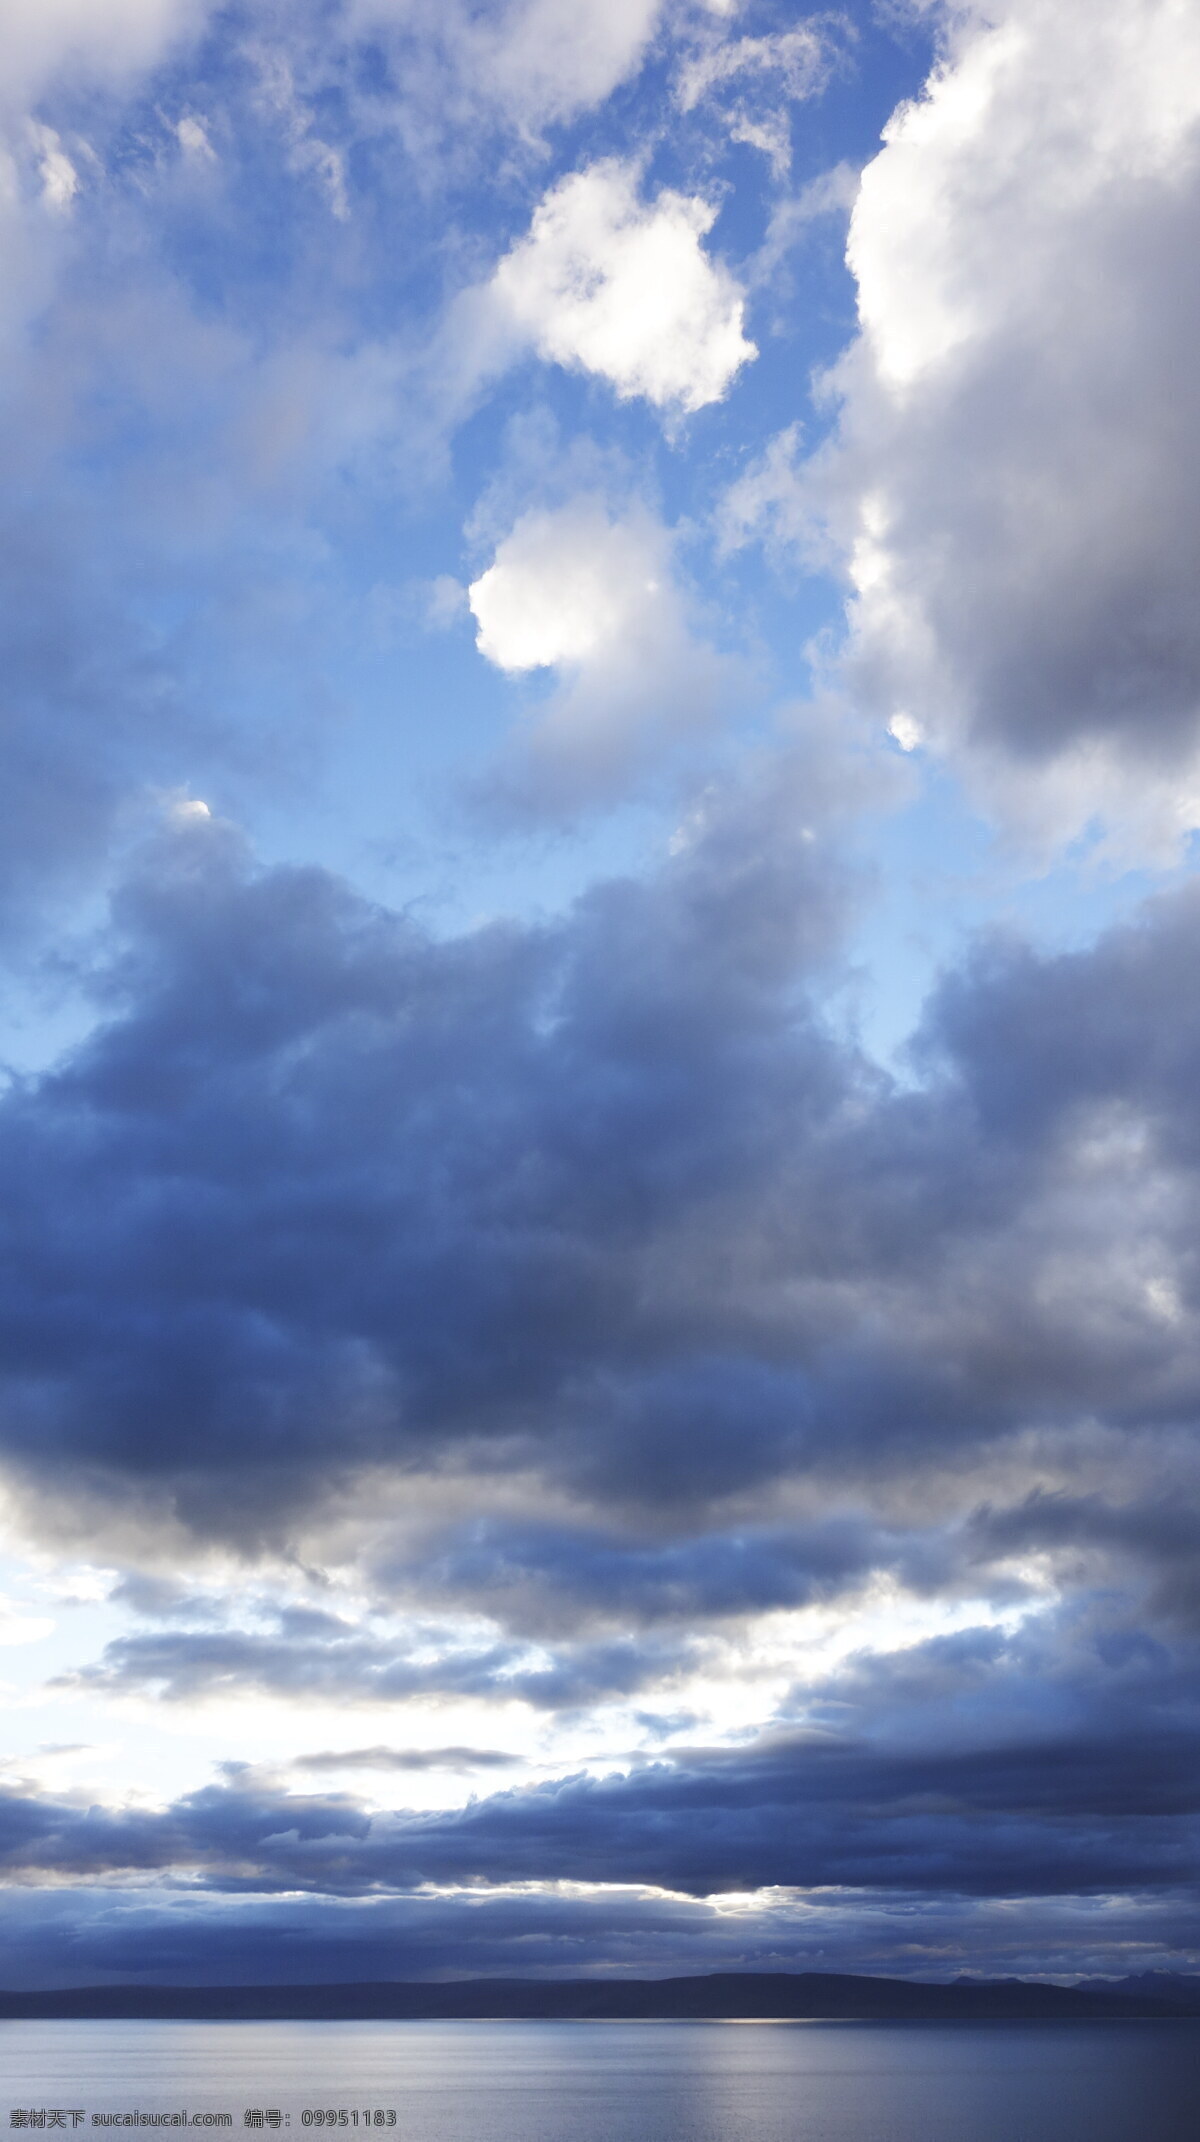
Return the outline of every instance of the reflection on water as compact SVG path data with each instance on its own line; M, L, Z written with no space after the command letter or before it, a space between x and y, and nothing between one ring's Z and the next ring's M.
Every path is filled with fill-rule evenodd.
M93 2111L227 2111L244 2142L247 2112L277 2113L290 2142L309 2142L308 2111L346 2111L350 2130L376 2111L396 2112L395 2142L822 2142L1194 2142L1200 2131L1200 2023L915 2024L523 2023L266 2023L2 2022L0 2026L0 2124L8 2131L11 2110L82 2109L89 2115L78 2134L114 2136L131 2130L91 2124Z

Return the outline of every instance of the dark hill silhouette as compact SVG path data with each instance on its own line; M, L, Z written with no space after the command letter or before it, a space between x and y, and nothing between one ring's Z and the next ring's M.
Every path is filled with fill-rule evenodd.
M1200 2015L1200 1994L1177 1980L1145 1985L1065 1987L1036 1981L964 1979L942 1984L843 1974L721 1973L650 1980L574 1979L570 1980L474 1979L441 1983L409 1981L314 1985L215 1986L107 1986L48 1991L0 1991L0 2019L411 2020L480 2019L572 2020L703 2019L955 2020L1120 2019Z
M1148 1971L1114 1980L1091 1978L1080 1982L1089 1990L1108 1991L1182 2004L1200 2011L1200 1975L1159 1971Z

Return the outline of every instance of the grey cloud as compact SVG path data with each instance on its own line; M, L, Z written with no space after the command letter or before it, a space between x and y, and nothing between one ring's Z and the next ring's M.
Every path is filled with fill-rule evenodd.
M823 1520L773 1527L758 1524L686 1538L636 1539L617 1532L498 1518L478 1519L437 1540L423 1540L410 1565L382 1560L371 1571L376 1584L426 1598L442 1593L448 1600L469 1600L502 1618L505 1627L539 1633L577 1627L699 1622L809 1604L849 1593L877 1572L888 1571L916 1590L935 1591L950 1583L965 1548L942 1531L889 1529L858 1515L832 1514ZM976 1528L971 1547L978 1554L981 1536Z
M864 582L850 604L852 684L889 718L900 713L964 766L990 804L1060 835L1082 834L1098 811L1120 839L1175 840L1200 738L1200 641L1192 592L1200 565L1193 501L1197 475L1196 292L1187 270L1196 219L1195 104L1185 114L1164 86L1195 71L1191 25L1141 9L1144 67L1131 79L1121 63L1130 17L1120 0L1032 19L1022 0L956 10L925 100L899 113L855 207L848 258L858 278L863 334L832 375L842 398L839 438L802 482L808 506L820 501L848 555L858 542ZM982 97L978 125L964 131L954 117L956 85L968 80ZM993 66L994 38L1012 32L1011 65Z
M960 1550L869 1514L887 1485L954 1451L971 1505L970 1466L1004 1438L1122 1429L1135 1470L1142 1438L1194 1421L1200 1398L1193 1249L1200 1042L1186 980L1200 935L1200 899L1185 889L1083 952L1047 959L1017 945L985 948L933 995L919 1038L920 1088L897 1089L829 1028L819 1007L842 891L783 776L711 806L708 826L655 877L597 886L562 923L435 941L316 870L255 871L234 838L214 824L183 830L121 892L122 957L99 982L106 1016L95 1035L48 1076L13 1088L0 1106L0 1359L8 1390L2 1441L17 1479L170 1505L192 1526L251 1546L369 1467L542 1469L580 1506L561 1534L523 1517L431 1538L432 1581L485 1598L576 1589L579 1613L611 1586L634 1617L802 1603L888 1566L929 1587ZM764 1521L771 1483L802 1474L826 1497L825 1513L784 1527Z
M202 728L159 640L130 616L120 575L98 537L93 555L63 532L88 514L84 501L62 498L55 517L10 502L0 521L0 665L2 672L3 737L0 746L0 920L6 936L30 927L46 901L90 887L131 790L155 780L168 784L182 732ZM47 480L39 470L33 478L41 488Z
M565 929L491 931L440 946L312 870L253 875L217 829L199 828L124 894L118 914L130 951L109 982L115 1016L59 1071L8 1096L7 1302L0 1324L10 1379L9 1451L35 1470L56 1443L98 1481L106 1469L168 1488L201 1526L244 1522L372 1459L416 1460L452 1440L556 1441L566 1463L625 1494L633 1469L653 1495L706 1494L775 1468L796 1437L804 1384L788 1363L738 1358L758 1318L733 1300L720 1308L723 1221L759 1226L754 1204L777 1175L777 1135L835 1118L858 1072L791 995L796 964L823 953L831 930L829 881L796 830L776 824L760 857L749 854L734 812L655 886L614 884L589 895ZM691 1441L691 1482L673 1460L682 1432ZM45 1170L58 1154L52 1235Z
M560 1880L648 1885L695 1896L767 1888L840 1888L977 1897L1172 1892L1193 1882L1200 1817L1194 1652L1153 1642L1108 1610L1076 1608L1007 1636L995 1628L968 1630L891 1655L857 1659L803 1696L804 1720L739 1746L678 1748L621 1774L572 1777L497 1793L447 1812L367 1814L350 1795L289 1795L250 1772L188 1796L160 1813L80 1807L11 1793L0 1802L0 1863L13 1881L157 1870L233 1892L288 1889L353 1895L439 1884L489 1885Z
M433 1770L469 1771L511 1766L518 1758L503 1750L462 1746L396 1749L384 1745L343 1751L320 1751L293 1758L293 1767L311 1771L340 1771L344 1769L410 1772Z
M1034 1490L1018 1504L1002 1507L988 1506L974 1513L969 1528L982 1557L990 1560L1032 1549L1056 1554L1072 1572L1110 1568L1141 1575L1145 1586L1144 1611L1153 1622L1161 1619L1195 1629L1200 1623L1200 1513L1193 1503L1164 1495L1136 1502L1118 1503L1098 1493L1082 1495Z
M118 1638L108 1644L99 1663L59 1678L53 1686L108 1693L155 1688L167 1702L191 1702L236 1690L345 1703L396 1703L417 1695L465 1696L524 1701L542 1709L567 1710L668 1682L697 1662L697 1648L690 1643L628 1638L562 1647L547 1659L532 1657L522 1646L505 1641L475 1649L444 1648L434 1657L410 1658L386 1641L358 1634L327 1616L281 1614L278 1633L172 1631Z
M195 1592L173 1579L131 1570L120 1577L108 1595L110 1603L128 1608L141 1617L162 1620L221 1622L227 1618L228 1603L212 1593Z
M1147 1968L1183 1969L1196 1962L1194 1898L1185 1890L1132 1899L1008 1899L1000 1913L978 1900L869 1891L722 1914L695 1899L619 1891L416 1895L362 1899L238 1897L103 1886L0 1891L0 1928L9 1984L51 1986L107 1982L211 1984L326 1982L489 1975L662 1974L712 1969L876 1970L942 1980L965 1968L995 1975L1126 1971L1131 1956Z

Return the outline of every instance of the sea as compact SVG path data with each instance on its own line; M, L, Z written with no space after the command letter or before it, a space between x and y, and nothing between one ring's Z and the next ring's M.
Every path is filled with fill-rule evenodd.
M163 2127L302 2141L335 2126L346 2142L364 2127L380 2142L825 2142L1196 2142L1200 2134L1200 2021L931 2023L642 2021L638 2022L0 2022L0 2128L85 2137L155 2135Z

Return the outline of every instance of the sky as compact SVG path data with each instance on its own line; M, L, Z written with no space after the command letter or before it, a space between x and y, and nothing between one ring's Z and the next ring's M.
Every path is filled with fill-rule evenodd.
M0 959L0 1984L217 1983L774 1969L1080 1977L1197 1968L1200 1781L1200 517L1200 17L1190 0L856 0L816 12L749 0L0 0Z

